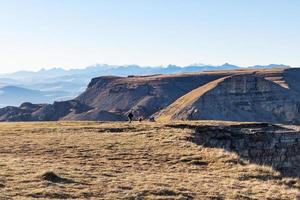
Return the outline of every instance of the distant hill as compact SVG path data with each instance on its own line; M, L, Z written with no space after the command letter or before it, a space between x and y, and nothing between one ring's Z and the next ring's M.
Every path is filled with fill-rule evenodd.
M36 90L29 89L21 87L13 86L2 86L4 87L0 87L0 104L3 108L3 106L12 105L19 105L24 102L24 98L27 101L34 103L52 103L56 100L65 100L63 99L59 99L63 96L67 98L69 94L67 92L57 91L48 92Z

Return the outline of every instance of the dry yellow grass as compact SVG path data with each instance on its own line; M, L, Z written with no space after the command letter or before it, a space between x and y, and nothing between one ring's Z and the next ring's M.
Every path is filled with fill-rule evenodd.
M255 165L240 160L236 154L213 148L204 148L193 143L188 140L194 130L169 127L162 123L150 123L146 122L129 124L124 123L70 122L50 122L46 123L0 123L0 199L32 199L36 198L47 199L173 199L295 199L300 187L299 179L281 177L278 172L274 171L269 167ZM52 182L45 180L45 176L52 174L44 172L52 172L64 179ZM197 125L222 122L192 122Z

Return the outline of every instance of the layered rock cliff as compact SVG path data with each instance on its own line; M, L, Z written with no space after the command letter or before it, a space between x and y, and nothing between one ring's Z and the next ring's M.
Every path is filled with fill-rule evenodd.
M173 116L169 119L180 119L178 112L182 113L182 109L186 110L186 106L191 99L195 100L200 96L204 96L191 91L197 90L201 87L207 88L204 97L207 103L203 104L210 116L206 119L240 120L280 122L285 123L297 123L297 105L296 100L300 91L300 69L262 69L258 70L239 70L219 71L171 75L133 76L125 77L105 76L92 79L85 92L73 100L60 102L56 102L52 104L34 104L26 103L18 107L7 107L0 110L0 121L33 121L68 120L94 120L113 121L126 120L126 116L129 111L133 111L135 116L147 118L158 113L175 102L175 104L179 102L180 106L170 112L163 112L165 116ZM261 77L250 87L247 81L229 81L234 74L242 77L250 75ZM200 109L202 114L198 116L194 109L191 116L181 117L181 119L202 119L205 109ZM255 92L252 88L257 86L260 90ZM227 105L230 102L237 102L237 104ZM186 94L189 98L183 98ZM180 102L183 99L188 102ZM249 95L253 98L248 100ZM258 103L261 98L261 104ZM264 87L271 89L270 91ZM254 100L255 104L251 103Z
M300 124L300 96L298 92L294 91L272 81L268 80L261 76L253 74L240 74L226 77L213 81L190 92L177 100L158 114L159 118L167 120L173 119L184 120L197 120L201 119L210 120L247 121L265 121L275 123L281 123Z
M298 128L286 126L288 127L277 126L265 123L248 123L248 124L217 126L197 126L192 128L195 130L193 137L191 140L196 143L207 147L222 148L228 151L237 153L241 159L250 161L251 163L255 163L261 165L271 166L285 176L300 177L300 134Z

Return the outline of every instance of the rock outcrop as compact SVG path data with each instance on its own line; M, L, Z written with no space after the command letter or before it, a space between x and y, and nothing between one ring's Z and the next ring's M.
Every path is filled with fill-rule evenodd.
M252 123L247 124L224 126L199 126L195 128L195 133L193 139L194 142L200 145L203 145L207 147L222 148L226 150L235 152L243 159L261 165L266 165L271 166L286 176L300 177L300 133L296 130L289 128L267 124L267 123Z
M226 77L213 81L190 92L180 98L158 114L160 119L169 120L198 120L202 119L207 120L247 121L262 121L276 123L300 124L300 96L298 92L294 91L272 81L268 80L261 76L253 74L241 74Z

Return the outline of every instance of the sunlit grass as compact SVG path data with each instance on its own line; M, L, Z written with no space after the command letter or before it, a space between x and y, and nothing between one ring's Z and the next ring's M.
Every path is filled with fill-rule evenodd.
M239 158L236 154L227 152L222 149L206 148L197 145L187 140L194 131L190 129L177 129L168 126L164 123L134 122L133 124L123 123L77 122L44 122L40 123L0 123L0 199L17 198L21 199L28 198L62 199L69 198L82 199L86 198L95 199L212 199L245 199L249 197L253 199L294 199L299 191L300 183L298 179L282 178L279 173L268 167L251 164L246 161L238 162ZM227 124L221 122L210 121L206 122L189 122L194 125L211 124ZM176 123L189 123L187 122L172 122Z

